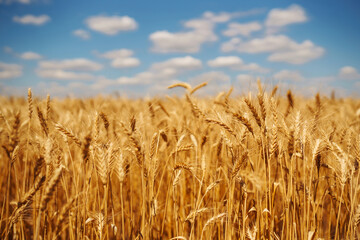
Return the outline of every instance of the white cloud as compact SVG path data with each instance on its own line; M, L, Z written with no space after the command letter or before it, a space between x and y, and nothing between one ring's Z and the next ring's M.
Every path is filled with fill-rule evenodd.
M229 20L235 15L227 12L222 12L218 14L216 14L210 11L206 11L208 12L204 12L203 17L203 19L205 19L213 23L221 23L229 21Z
M274 36L267 36L263 38L255 38L248 41L244 41L239 38L234 38L229 41L229 48L223 51L231 51L235 50L239 52L252 53L272 52L286 50L290 48L296 47L297 43L296 43L284 35L278 35ZM232 49L230 49L230 46L232 46Z
M13 53L13 49L10 47L6 46L3 48L4 52L9 54Z
M140 61L136 58L128 57L130 58L118 58L114 59L111 63L111 66L115 68L129 68L136 67L140 65Z
M183 57L173 58L163 62L158 63L154 63L152 66L152 69L160 70L167 69L188 70L199 69L202 65L201 61L190 56L187 56Z
M266 20L265 23L268 29L267 30L268 33L274 33L278 31L283 27L290 24L306 22L308 19L305 11L301 6L294 4L285 9L281 9L277 8L271 10L268 15Z
M102 65L93 61L83 58L78 58L74 59L67 59L59 61L56 60L42 61L39 62L39 67L45 69L58 69L62 70L83 71L97 71L102 69Z
M43 56L37 53L29 51L30 52L25 52L21 54L20 53L20 58L24 59L25 60L38 60L43 58Z
M269 69L265 68L263 68L257 64L255 63L248 63L250 64L244 64L242 67L241 66L239 70L246 71L250 71L254 72L265 73L269 72Z
M18 53L16 52L11 48L7 46L3 48L5 53L7 53L25 60L38 60L43 58L43 56L35 52L29 51L21 53Z
M297 71L285 70L281 70L273 75L273 77L275 80L282 81L290 81L299 82L304 80L304 77Z
M290 49L286 51L280 52L276 52L272 54L268 57L268 60L274 62L285 62L293 64L303 64L310 61L314 60L320 57L324 54L325 50L321 47L315 45L311 41L307 40L302 43L297 45Z
M256 80L255 76L247 74L240 74L236 76L236 80L242 84L245 84L251 82L255 82Z
M243 41L239 38L231 38L229 41L222 43L221 47L221 51L223 52L227 52L236 51L237 45L241 43Z
M0 62L0 79L7 79L14 78L18 77L22 75L22 66L17 64L10 64L2 62Z
M101 76L97 78L95 82L90 85L89 87L94 90L102 90L110 86L111 87L118 85L117 80L111 79L109 79L103 76Z
M17 16L15 16L13 17L13 21L21 24L26 24L35 25L39 26L42 25L51 20L51 18L47 15L42 15L36 16L28 14L21 17Z
M187 53L195 53L200 51L201 46L205 43L210 42L214 42L218 40L218 38L214 32L214 28L217 23L223 23L227 22L233 18L243 16L247 14L257 14L258 12L251 11L247 12L230 13L224 12L217 14L210 12L205 12L200 18L194 19L184 22L183 26L187 30L179 32L170 32L166 30L158 31L154 32L148 37L153 44L151 50L159 53L172 53L176 52Z
M120 16L114 15L116 16L93 16L86 19L85 22L90 29L107 35L115 35L123 31L129 31L137 29L138 25L136 21L132 18L128 16Z
M31 0L0 0L0 4L4 4L2 3L6 4L17 3L26 4L30 4L31 2Z
M240 58L236 56L226 56L224 57L218 57L212 60L210 60L208 61L208 65L212 67L231 67L236 66L243 65L243 60Z
M228 29L226 29L223 33L224 36L233 37L238 35L242 35L248 37L253 32L261 30L262 28L261 24L257 22L251 22L242 24L238 23L231 23L228 25Z
M78 86L78 83L72 81L65 85L64 82L58 83L60 82L50 81L45 81L43 82L39 82L36 86L32 86L32 90L34 94L39 95L44 97L48 94L53 97L55 96L58 97L64 97L66 96L75 97L75 92L78 93L76 96L82 96L87 95L88 92L87 85L83 85L80 92L78 89L74 88L74 86Z
M310 80L320 82L325 82L323 83L335 81L337 79L336 76L321 76L319 77L314 77L310 78Z
M95 78L95 76L91 74L85 73L80 73L76 72L66 71L59 69L37 69L36 71L37 75L43 78L49 78L61 80L90 80Z
M201 60L188 56L182 57L174 58L161 62L152 64L150 68L147 71L139 73L132 77L121 77L117 79L118 84L147 84L165 82L170 82L176 80L176 77L187 71L190 71L202 68L202 64Z
M202 44L206 42L213 42L217 40L216 35L212 31L212 29L193 29L195 30L184 32L173 33L166 31L158 31L151 34L149 38L153 43L152 51L160 53L170 53L174 52L193 53L199 52Z
M302 64L318 58L324 54L325 50L321 47L317 46L309 40L305 40L303 43L298 43L288 37L284 35L271 35L263 38L258 38L252 39L248 41L244 41L239 38L233 38L229 41L224 43L222 46L222 51L226 52L235 51L255 54L258 53L272 53L268 58L269 61L278 62L285 62L293 64Z
M213 68L222 67L226 67L234 70L247 71L266 72L268 72L268 69L263 68L259 66L259 65L255 63L245 64L243 60L240 58L236 56L221 56L207 62L207 64L211 67L215 67Z
M129 68L136 67L140 65L140 60L134 57L132 57L134 53L133 52L132 50L123 48L124 49L117 49L109 51L106 52L101 54L97 53L95 54L102 58L111 59L111 66L115 68Z
M90 39L91 36L89 32L85 30L81 29L78 29L73 31L73 35L78 37L84 40L86 40Z
M340 79L349 80L360 80L360 74L357 70L357 69L351 66L345 66L340 69L339 74L338 74Z
M98 54L100 57L108 59L124 58L131 57L133 55L133 51L129 49L124 49L124 48L122 49L118 49L109 51L102 54Z
M66 96L75 97L93 97L99 94L110 94L114 92L114 88L112 84L103 84L103 78L98 77L93 81L89 82L81 81L46 81L40 82L36 85L32 87L32 91L37 96L41 96L46 97L47 94L58 97L68 97ZM124 87L120 89L125 92Z
M67 59L59 61L54 60L50 61L40 61L36 70L37 75L43 78L50 78L60 80L88 80L95 79L95 76L85 72L92 71L96 71L101 70L103 66L100 64L87 59L81 58L75 59Z

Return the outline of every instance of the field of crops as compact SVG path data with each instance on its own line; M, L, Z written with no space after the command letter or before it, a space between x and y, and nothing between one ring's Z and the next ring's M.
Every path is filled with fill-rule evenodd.
M265 90L259 82L258 92L242 96L232 96L231 91L222 93L215 98L201 98L196 96L197 88L204 87L201 91L206 91L205 84L193 88L185 83L170 87L183 87L184 96L133 100L120 98L57 99L32 97L31 89L24 98L0 97L0 212L0 239L235 239L360 239L360 197L359 193L360 129L360 100L329 97L319 94L311 98L296 96L289 90L286 96L279 96L277 88Z

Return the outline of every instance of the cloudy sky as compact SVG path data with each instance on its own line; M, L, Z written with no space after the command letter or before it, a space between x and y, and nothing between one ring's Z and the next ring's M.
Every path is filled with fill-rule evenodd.
M173 1L163 0L144 1L86 0L0 0L0 93L7 95L26 95L26 89L30 86L37 95L49 93L53 96L88 96L117 93L129 96L149 96L170 93L165 88L176 81L185 81L195 85L205 81L210 84L201 91L211 94L234 87L238 93L246 92L259 77L270 86L280 83L283 88L290 88L305 95L310 95L318 91L327 94L334 89L339 95L347 96L360 94L360 1L353 0L282 1L278 0L266 1L254 0L250 1L226 0Z

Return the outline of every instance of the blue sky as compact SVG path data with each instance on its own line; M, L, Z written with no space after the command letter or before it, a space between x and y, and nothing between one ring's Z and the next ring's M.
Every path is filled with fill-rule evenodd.
M229 89L231 85L240 93L251 89L258 78L270 86L279 83L283 89L291 88L304 95L311 95L318 91L328 95L333 89L341 96L357 95L360 90L360 15L360 1L347 1L322 0L314 1L214 1L101 1L85 0L81 1L29 0L0 0L0 94L13 95L25 95L28 87L32 88L35 94L42 95L49 93L53 96L90 96L117 92L128 96L148 96L172 93L166 87L178 81L184 81L195 85L207 80L208 86L203 89L203 93L213 94Z

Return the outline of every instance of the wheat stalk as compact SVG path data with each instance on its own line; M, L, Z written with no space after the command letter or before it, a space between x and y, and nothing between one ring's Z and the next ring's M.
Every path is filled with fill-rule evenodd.
M181 87L187 89L185 90L191 91L192 88L191 87L188 83L182 82L178 83L176 83L169 86L166 88L171 89L177 87Z

